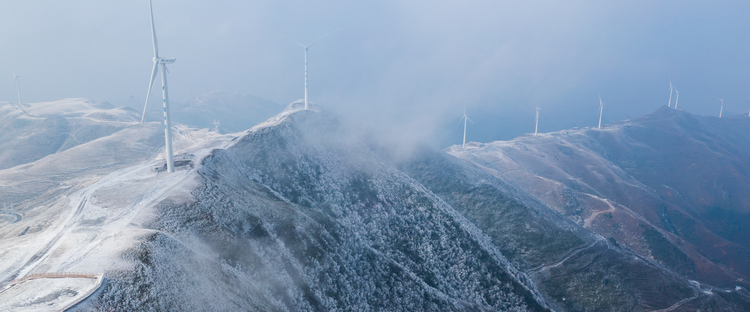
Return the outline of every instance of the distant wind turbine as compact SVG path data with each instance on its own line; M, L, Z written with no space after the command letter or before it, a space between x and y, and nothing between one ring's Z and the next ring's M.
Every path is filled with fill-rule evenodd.
M176 59L174 58L162 58L158 56L158 49L154 23L152 1L149 0L151 18L152 38L154 54L153 60L154 64L148 90L143 112L141 123L144 122L146 110L159 64L161 65L162 90L163 100L164 128L165 132L166 150L167 172L174 172L172 140L171 125L168 96L167 79L166 75L167 73L166 65L174 63Z
M22 110L22 103L20 89L20 76L15 73L15 71L13 71L15 83L16 83L18 98L18 105Z
M464 113L462 118L464 119L464 127L463 140L462 147L465 147L466 139L466 133L467 125L467 121L473 123L468 117L465 112L465 108L464 110Z
M669 98L668 107L671 107L671 99L674 87L673 86L671 82L671 78L669 82L670 84L670 94Z
M676 96L675 109L677 109L677 106L679 98L679 92L675 87Z
M537 104L536 111L536 116L535 131L534 136L536 136L538 132L538 128L539 114L540 108Z
M308 64L307 57L308 49L317 42L326 37L342 29L338 29L325 35L307 45L305 45L295 42L299 45L304 48L305 56L305 73L304 71L305 77L305 91L304 96L305 110L309 109L308 108L308 72L307 68Z
M213 130L218 133L219 132L219 128L220 122L219 120L214 120L212 124L214 125L214 129Z
M721 105L719 117L720 118L722 117L723 109L723 100L725 99L719 98L720 102L721 100Z
M600 105L600 109L599 120L598 129L601 129L601 121L602 117L603 109L604 104L603 103L600 96L599 95Z

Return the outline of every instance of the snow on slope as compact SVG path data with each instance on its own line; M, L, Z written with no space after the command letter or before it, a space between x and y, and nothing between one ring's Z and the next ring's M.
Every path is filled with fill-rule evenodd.
M137 112L129 108L117 108L106 102L101 102L80 98L70 98L61 100L49 102L30 103L23 106L25 113L23 118L43 118L53 116L60 116L68 118L74 117L81 118L87 118L101 121L134 122L138 121L137 117Z
M26 104L23 111L14 105L8 104L0 105L0 170L23 164L31 163L44 157L115 133L123 129L137 125L138 115L134 110L127 108L115 108L105 102L99 102L83 99L67 99L58 101Z
M530 281L522 279L480 232L414 182L381 162L367 147L349 139L305 143L295 128L299 118L314 118L314 111L301 112L293 107L247 132L243 139L180 127L175 146L184 165L173 175L156 170L163 165L151 126L131 127L22 166L0 171L0 180L24 202L17 206L23 220L0 228L3 247L0 251L0 279L5 283L30 273L83 271L106 272L106 283L96 297L84 302L80 309L157 310L315 309L393 309L462 310L489 307L517 310L541 310L538 296L529 291ZM311 197L329 193L328 199L314 203L297 201L287 190L291 187L298 189L319 176L317 172L295 171L306 176L282 185L252 177L258 172L236 170L257 161L252 167L271 172L266 178L283 178L288 172L274 171L287 166L276 161L314 160L317 164L339 174L322 179ZM45 304L61 305L83 294L77 280L55 281L60 289L40 298L44 282L25 282L20 294L17 287L0 294L4 306L23 309ZM330 144L341 144L338 153L354 148L358 174L351 176L342 172L352 161L342 154L331 159ZM324 148L302 152L293 145L277 146L284 140L298 140L299 145ZM365 170L364 164L374 164L384 172ZM326 124L332 118L311 122ZM327 209L337 205L336 214ZM105 146L117 146L112 152ZM368 174L379 175L370 180Z
M48 156L31 163L0 171L0 183L3 197L16 202L14 213L20 215L22 220L0 227L0 239L3 247L0 251L0 279L3 288L13 279L31 273L54 272L103 272L128 265L121 260L121 253L148 232L138 227L139 216L148 215L148 208L166 192L179 193L173 187L188 177L189 168L212 149L228 144L233 137L177 125L174 138L177 157L184 164L175 175L160 174L153 168L163 166L163 128L157 123L146 123L125 128L114 133ZM27 309L26 303L46 304L44 300L61 304L77 299L75 296L63 301L52 295L31 300L36 295L33 286L46 287L44 282L30 281L20 285L28 290L25 297L12 291L0 294L1 301L12 307ZM57 113L43 105L46 110L29 110L34 112ZM84 292L72 290L55 294L74 293L79 296ZM83 110L93 114L88 107L82 104ZM66 279L75 284L76 280Z
M473 143L464 148L454 146L447 149L449 153L479 167L492 174L509 180L580 225L629 247L644 257L653 259L689 278L729 289L737 284L746 285L748 255L741 246L707 230L702 224L704 203L722 199L721 194L731 194L730 198L740 204L730 209L741 211L741 203L745 203L747 181L740 181L738 172L747 172L748 141L740 136L749 127L746 119L732 119L702 118L664 107L659 111L635 120L613 124L602 129L577 129L533 136L524 136L507 142ZM728 209L732 203L725 201Z
M136 269L114 272L96 307L103 310L335 310L465 310L488 309L515 310L543 310L532 284L510 266L481 233L453 210L412 180L400 173L369 147L346 133L336 120L320 112L297 110L293 108L255 127L230 148L216 150L197 167L199 186L190 193L192 199L168 198L156 207L156 216L147 227L158 231L126 254Z
M441 153L451 164L423 161L418 181L413 171L398 169L381 150L321 110L301 111L294 104L279 115L236 136L177 126L175 147L182 165L174 175L160 172L163 162L159 147L164 143L157 123L128 128L27 164L0 171L0 183L23 201L17 208L23 220L0 227L0 253L0 281L6 282L30 272L73 271L105 271L106 283L98 293L77 308L81 310L217 310L414 310L455 311L478 310L543 311L548 305L561 310L590 310L615 306L622 310L641 310L707 304L726 309L734 304L715 299L714 292L689 283L652 262L629 253L566 220L559 220L528 196ZM65 285L52 296L43 296L51 303L63 301L74 285ZM36 296L25 292L10 298L16 302ZM484 219L494 222L501 231L494 230ZM501 252L510 252L512 263ZM654 279L644 284L643 276Z

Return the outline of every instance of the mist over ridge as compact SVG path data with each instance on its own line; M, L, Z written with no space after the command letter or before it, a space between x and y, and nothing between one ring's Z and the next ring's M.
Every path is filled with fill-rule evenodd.
M524 311L750 311L750 123L749 74L750 3L633 0L629 2L572 1L341 1L143 0L111 3L94 0L0 1L0 91L0 311L6 311Z
M343 29L310 48L310 99L397 135L413 134L419 141L436 140L438 146L447 146L459 136L450 130L463 109L480 121L467 134L469 140L485 142L510 138L533 131L533 107L541 105L540 132L596 125L598 94L605 101L605 123L646 115L667 102L670 78L681 93L680 107L700 115L718 114L718 98L726 98L726 112L738 114L750 110L747 91L748 59L742 51L748 51L748 20L740 13L748 10L746 2L707 3L682 1L609 3L579 1L560 3L553 1L509 2L479 1L470 3L409 1L350 2L337 0L312 3L301 1L278 4L259 1L223 1L218 2L155 0L162 54L178 58L171 68L171 98L176 102L188 102L201 95L218 90L256 96L285 105L303 97L303 50L293 42L309 42L335 29ZM142 109L151 58L147 2L108 3L86 0L61 2L44 0L31 2L7 1L0 4L0 40L13 48L0 51L0 73L8 73L6 83L0 84L0 100L16 101L11 71L19 73L25 102L51 101L66 98L88 98L123 107L134 95L136 111Z

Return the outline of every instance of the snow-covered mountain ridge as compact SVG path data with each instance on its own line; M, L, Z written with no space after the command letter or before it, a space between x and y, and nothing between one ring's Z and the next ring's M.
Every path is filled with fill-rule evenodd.
M601 129L576 129L483 144L471 142L465 149L458 146L447 148L449 153L482 168L487 172L507 179L580 225L628 247L642 256L653 259L689 278L729 289L749 287L750 251L746 236L750 218L750 142L746 135L750 129L750 119L737 117L721 118L695 116L683 111L663 107L656 112L643 117L606 126Z
M33 169L38 173L14 187L26 196L17 208L24 219L0 227L0 243L9 245L1 251L0 280L6 281L31 272L100 270L105 273L105 285L75 309L111 311L218 310L310 310L545 311L607 310L638 311L700 307L742 311L750 302L741 292L729 292L691 281L659 264L583 228L501 176L442 152L424 148L408 159L393 159L384 147L352 130L342 121L319 109L305 111L292 104L286 111L244 132L229 135L178 126L176 152L183 164L174 175L157 170L164 164L160 153L145 153L151 136L161 140L159 125L130 127L23 166L0 170L0 182L5 183ZM87 158L85 154L118 141L117 156ZM72 285L42 297L52 300L79 291ZM38 185L44 196L33 197L26 185ZM59 169L55 164L67 160L79 170ZM128 161L112 162L127 155ZM41 297L22 304L41 302Z

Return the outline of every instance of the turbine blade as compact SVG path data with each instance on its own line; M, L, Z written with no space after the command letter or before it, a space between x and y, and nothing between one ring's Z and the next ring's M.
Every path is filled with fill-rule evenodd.
M296 44L304 48L305 48L305 45L302 44L293 40L292 39L287 37L287 39Z
M158 67L158 63L154 61L154 65L151 76L148 90L144 106L141 122L142 123L144 122L146 110L147 106L155 79Z
M473 120L472 122L468 117L468 116L465 117L466 119L467 120L473 124Z
M152 33L153 48L154 52L154 57L158 57L158 49L156 36L154 23L153 12L152 4L152 0L149 0L150 8L151 23Z
M326 37L336 32L341 30L341 28L336 30L335 30L321 37L313 42L307 46L305 47L308 48L312 46L312 45Z

